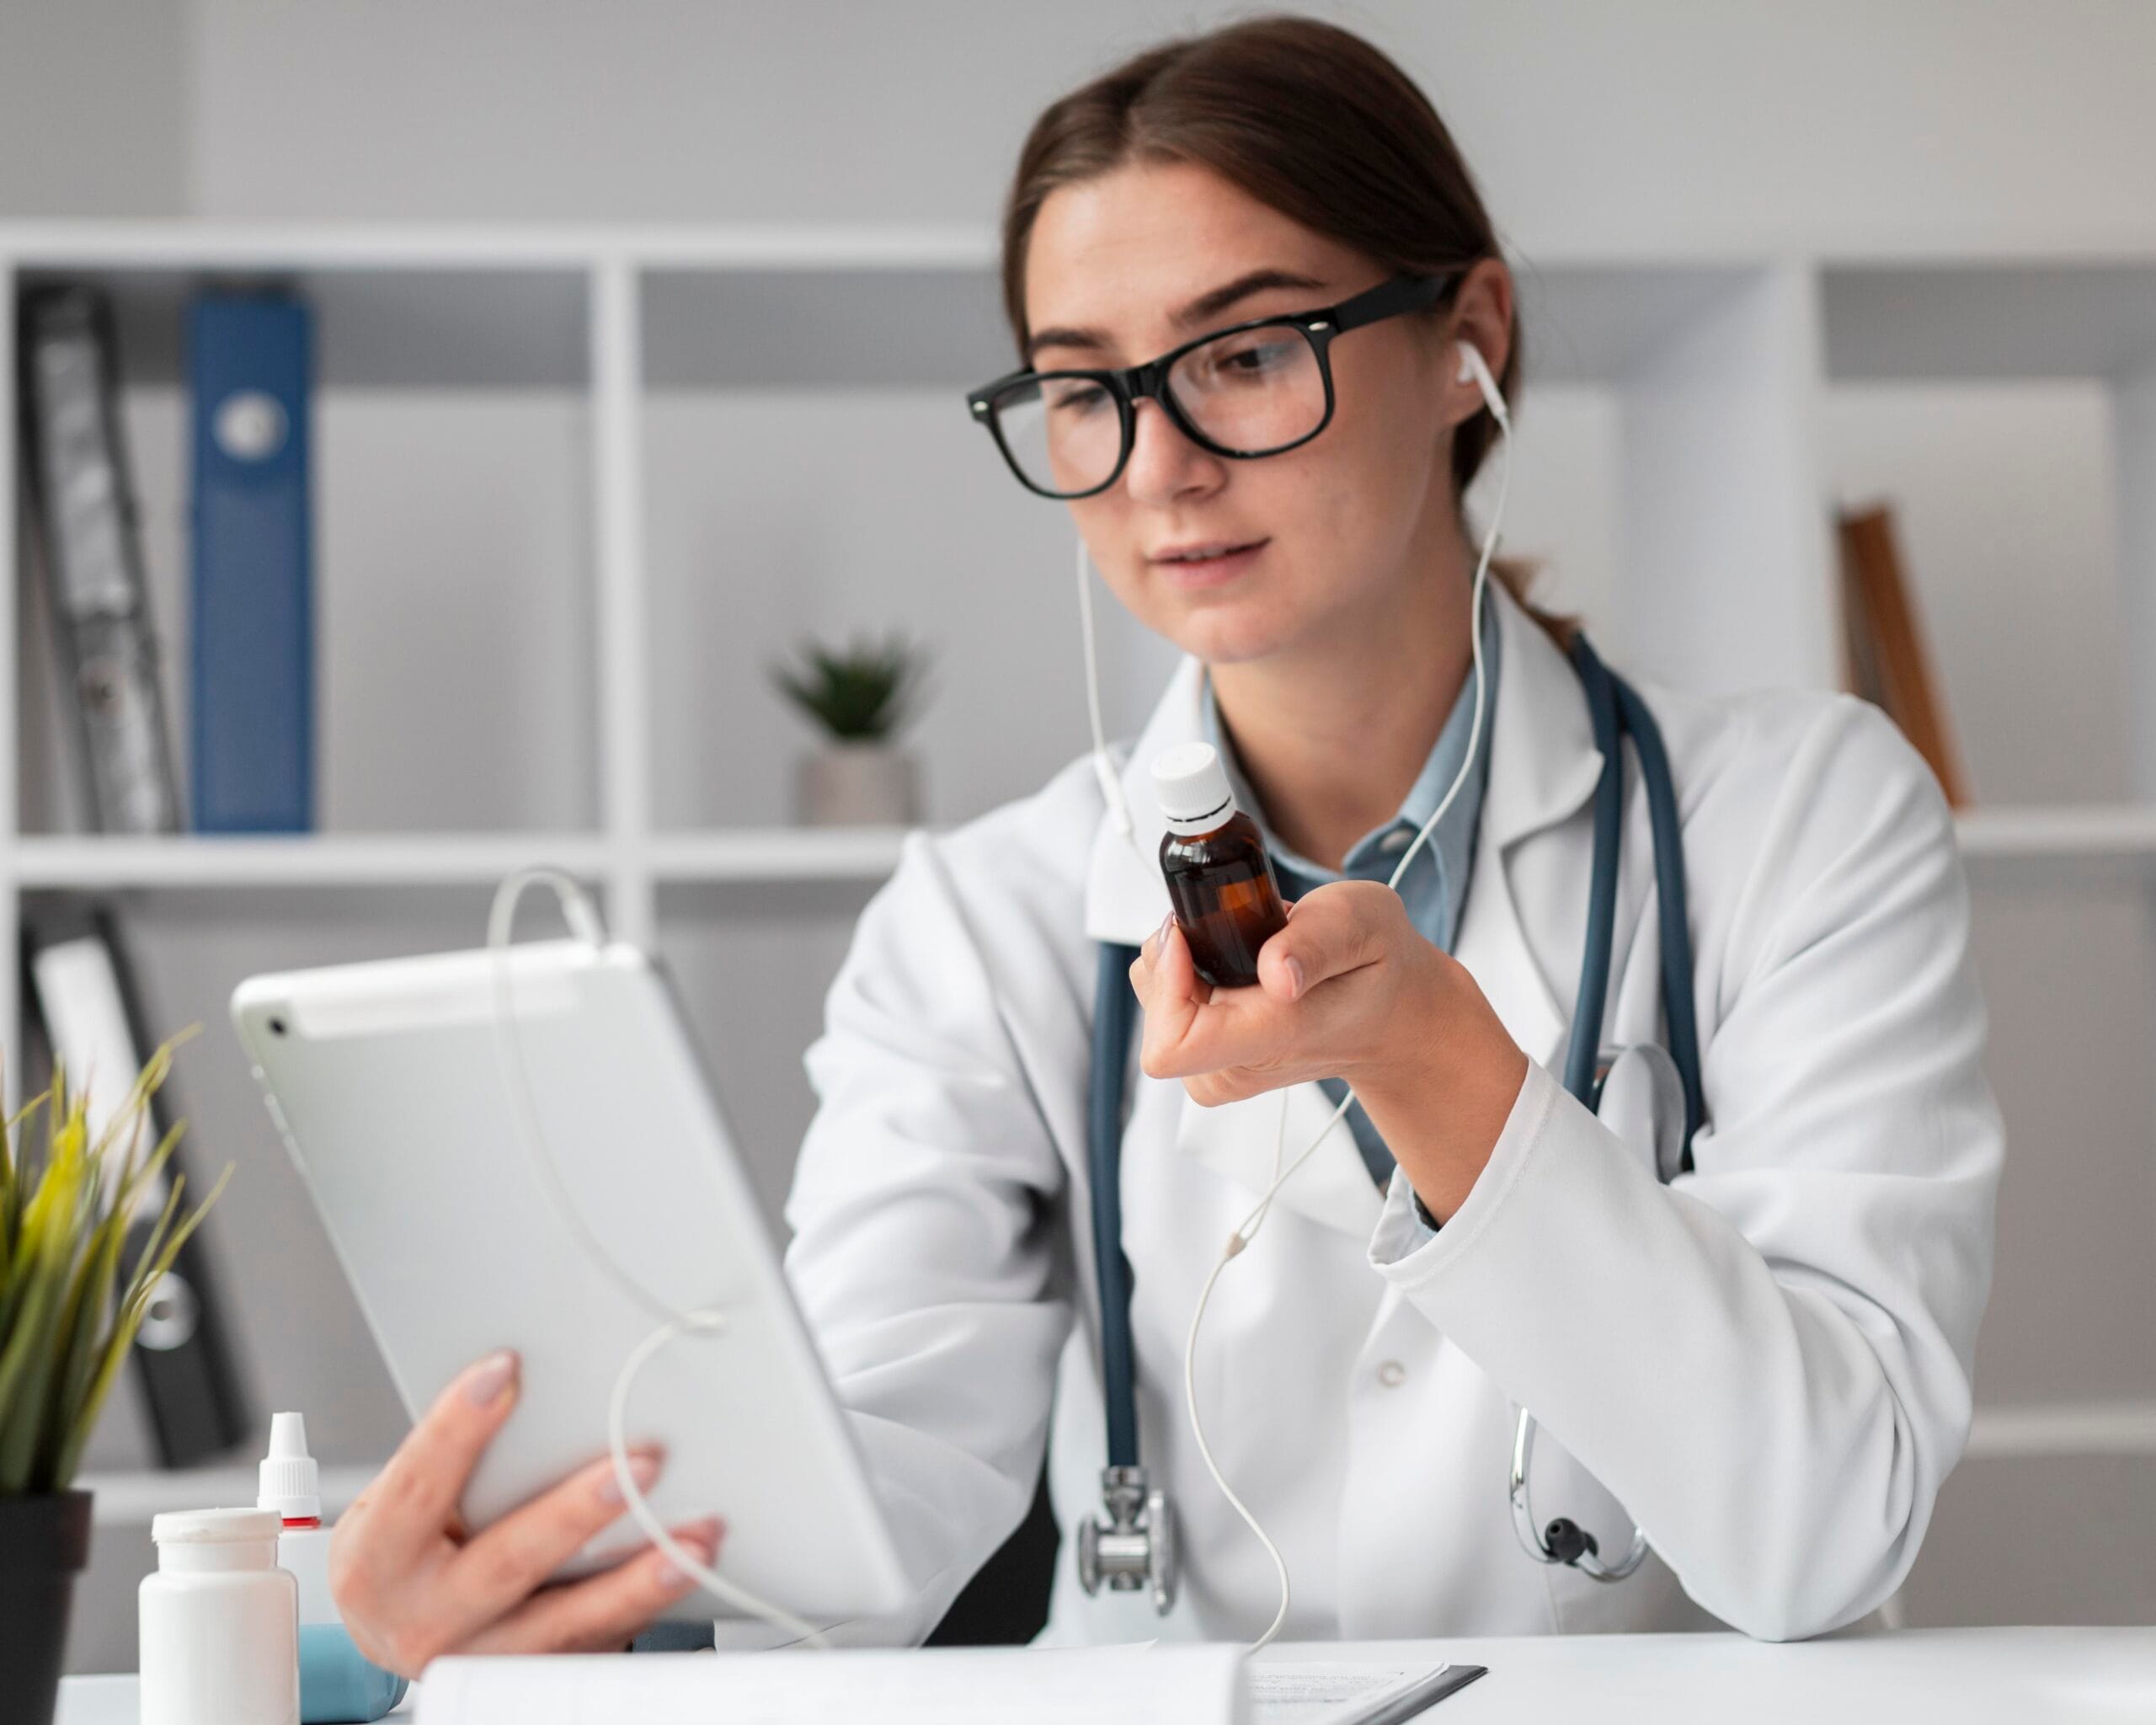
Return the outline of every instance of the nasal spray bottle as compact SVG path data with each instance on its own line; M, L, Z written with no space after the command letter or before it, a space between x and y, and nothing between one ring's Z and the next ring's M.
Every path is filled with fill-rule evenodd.
M1155 758L1152 768L1156 798L1167 826L1159 857L1173 907L1200 979L1216 987L1251 986L1258 982L1257 955L1266 940L1286 924L1286 911L1262 836L1253 820L1237 808L1217 750L1207 743L1192 742L1171 746Z
M331 1533L322 1524L318 1465L308 1452L303 1416L296 1411L273 1415L269 1453L259 1466L258 1509L277 1512L283 1522L277 1545L278 1566L292 1574L298 1584L301 1717L303 1725L358 1725L379 1719L390 1712L406 1692L407 1680L374 1665L361 1655L342 1623L328 1586L328 1560Z

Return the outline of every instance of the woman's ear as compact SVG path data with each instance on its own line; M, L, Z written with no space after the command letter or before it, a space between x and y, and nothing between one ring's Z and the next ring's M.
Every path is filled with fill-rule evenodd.
M1454 297L1453 316L1448 332L1450 340L1471 343L1480 352L1492 379L1502 379L1509 358L1514 301L1510 271L1500 259L1482 259L1469 271ZM1444 366L1448 423L1462 424L1486 409L1481 390L1470 375L1463 377L1456 360Z

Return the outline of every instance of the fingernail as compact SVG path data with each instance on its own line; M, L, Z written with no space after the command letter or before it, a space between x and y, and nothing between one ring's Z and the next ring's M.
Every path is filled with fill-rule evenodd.
M1290 955L1284 961L1284 968L1290 984L1291 998L1299 998L1305 987L1305 972L1299 960Z
M471 1404L483 1408L492 1405L514 1380L518 1368L518 1358L514 1351L504 1348L486 1357L469 1370L464 1386L464 1393Z
M639 1493L648 1493L658 1477L661 1468L661 1455L656 1450L644 1450L631 1453L628 1461L628 1471ZM598 1500L604 1504L621 1505L626 1502L616 1471L610 1465L597 1487Z
M1165 945L1171 931L1176 927L1176 918L1175 914L1172 910L1166 915L1156 933L1156 939Z
M701 1564L708 1567L715 1557L723 1525L717 1518L712 1518L686 1529L674 1530L674 1541ZM690 1585L694 1578L668 1562L663 1567L660 1578L661 1584L670 1588Z

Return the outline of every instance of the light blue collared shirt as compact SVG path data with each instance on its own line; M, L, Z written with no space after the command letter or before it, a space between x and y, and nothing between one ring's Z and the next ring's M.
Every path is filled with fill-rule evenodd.
M1204 686L1203 736L1218 749L1239 807L1249 813L1261 830L1284 898L1292 902L1318 885L1345 879L1386 881L1456 777L1466 754L1474 718L1475 681L1471 670L1422 768L1392 820L1367 833L1349 849L1337 873L1298 854L1273 833L1223 730L1209 677ZM1412 922L1422 935L1443 950L1450 951L1469 889L1479 816L1488 770L1489 743L1499 674L1498 630L1493 605L1483 606L1482 643L1486 683L1482 729L1475 763L1458 796L1410 865L1397 888ZM1382 1188L1393 1174L1394 1158L1358 1099L1345 1117L1372 1178ZM1344 1081L1336 1077L1318 1081L1337 1105L1348 1090Z

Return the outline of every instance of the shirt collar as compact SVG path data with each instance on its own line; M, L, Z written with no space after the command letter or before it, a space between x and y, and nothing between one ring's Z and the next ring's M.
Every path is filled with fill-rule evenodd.
M1456 915L1470 862L1487 765L1502 653L1496 604L1483 606L1481 634L1486 687L1476 766L1426 845L1435 851L1438 871ZM1390 867L1397 857L1380 848L1385 834L1403 825L1412 835L1427 822L1460 771L1475 725L1476 682L1471 669L1428 757L1393 818L1357 840L1342 860L1351 872L1374 852ZM1222 726L1209 675L1202 680L1201 736L1218 750L1236 802L1256 821L1277 868L1290 870L1305 884L1313 884L1341 878L1341 874L1299 854L1273 831Z

